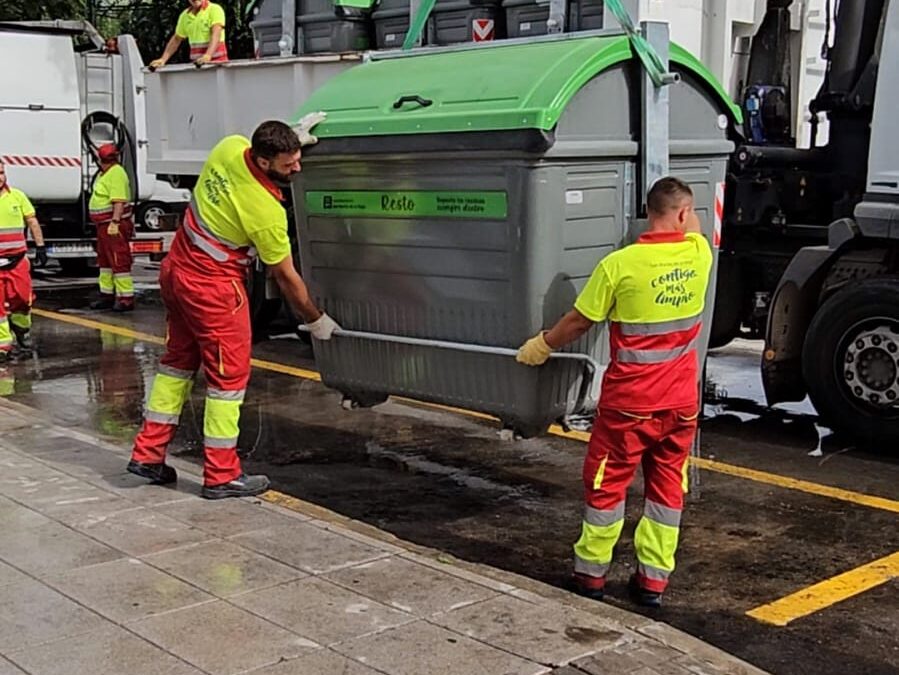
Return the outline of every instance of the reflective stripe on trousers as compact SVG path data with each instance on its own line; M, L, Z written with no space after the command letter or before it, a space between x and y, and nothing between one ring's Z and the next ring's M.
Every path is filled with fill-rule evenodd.
M193 382L194 372L181 370L161 364L153 383L146 407L145 417L147 421L170 425L177 425L184 405L189 397Z
M231 449L236 448L239 434L239 424L240 410L245 394L245 390L237 390L231 391L218 389L210 386L207 390L205 405L204 426L204 446L208 449Z
M113 295L115 291L114 276L111 268L100 268L99 273L98 282L100 293L106 295Z

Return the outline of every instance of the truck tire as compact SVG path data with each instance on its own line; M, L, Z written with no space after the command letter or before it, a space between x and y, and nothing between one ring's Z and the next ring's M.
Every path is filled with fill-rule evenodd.
M882 278L856 282L842 289L826 300L816 313L808 329L802 355L802 369L811 399L824 423L854 439L859 444L874 450L882 451L899 447L899 278Z
M164 215L170 211L164 203L156 201L152 201L139 204L135 212L135 224L138 229L144 231L158 231L161 229L160 216Z
M715 304L710 333L709 349L714 349L726 346L739 335L742 322L743 304L743 289L742 276L738 261L732 256L722 254L719 259L716 286Z

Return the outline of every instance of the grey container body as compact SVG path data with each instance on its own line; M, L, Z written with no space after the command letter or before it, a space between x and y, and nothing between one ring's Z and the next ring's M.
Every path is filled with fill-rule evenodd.
M493 39L500 39L505 37L505 25L504 16L499 4L474 4L464 0L438 0L428 20L427 27L427 43L431 45L445 45L475 41L474 30L473 26L475 21L493 21Z
M318 302L348 330L514 348L567 313L600 259L636 238L634 176L638 162L639 107L631 108L632 68L619 65L595 77L571 100L555 131L555 144L543 155L520 153L444 153L308 157L293 184L302 267ZM585 370L579 363L553 360L539 369L519 365L510 357L384 343L343 337L316 343L316 360L325 384L360 399L397 395L489 413L528 436L538 433L555 420L575 412ZM716 185L725 179L727 157L733 148L719 124L721 106L685 73L684 82L671 90L672 173L687 180L694 189L705 232L711 239ZM508 214L502 219L323 217L306 213L305 196L309 190L407 191L411 190L504 191L508 196ZM599 324L567 351L587 354L604 364L609 360L607 326ZM598 402L598 377L582 407L593 410ZM710 324L714 282L707 297L706 326Z
M372 46L370 17L364 14L350 19L339 17L331 0L298 0L294 41L296 46L293 53L302 54L333 53L367 50ZM257 57L280 56L278 43L281 37L281 0L265 0L251 25L256 43Z
M549 16L549 1L537 2L533 0L504 0L502 5L505 12L506 32L508 38L519 38L547 34L547 20ZM603 25L603 16L604 2L600 0L570 0L566 8L567 14L566 31L570 32L601 29Z
M377 49L387 49L401 47L410 26L410 0L381 0L372 15L375 33L375 44Z

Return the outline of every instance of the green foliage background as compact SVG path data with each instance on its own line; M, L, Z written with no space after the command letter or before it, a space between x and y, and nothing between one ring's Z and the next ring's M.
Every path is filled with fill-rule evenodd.
M59 19L88 19L106 37L127 33L134 34L146 63L159 55L174 30L178 16L188 5L187 0L0 0L0 21L42 20ZM252 19L252 11L260 0L218 0L225 10L227 18L226 39L231 58L250 58L253 54L253 39L249 23ZM187 52L185 48L180 60L186 60Z

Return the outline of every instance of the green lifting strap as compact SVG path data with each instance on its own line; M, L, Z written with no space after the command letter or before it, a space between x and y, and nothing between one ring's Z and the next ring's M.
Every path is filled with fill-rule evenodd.
M635 26L631 17L620 0L606 0L605 5L613 14L624 30L648 74L656 87L660 87L671 83L667 68L658 55L654 48L648 43Z
M402 50L407 51L413 47L422 33L428 18L436 3L436 0L423 0L421 5L410 26L402 46Z

